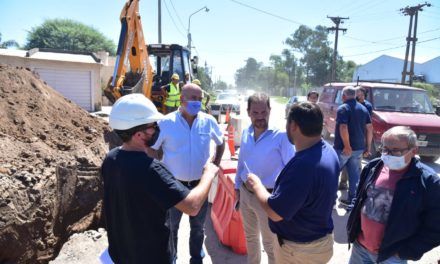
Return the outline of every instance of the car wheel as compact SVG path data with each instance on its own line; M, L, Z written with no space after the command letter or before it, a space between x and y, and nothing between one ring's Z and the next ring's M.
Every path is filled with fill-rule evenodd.
M420 157L423 162L428 162L433 163L438 159L440 158L440 155L434 156L425 156L421 155Z

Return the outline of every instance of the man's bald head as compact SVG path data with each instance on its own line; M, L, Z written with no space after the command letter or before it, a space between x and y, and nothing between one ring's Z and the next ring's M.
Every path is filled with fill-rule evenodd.
M185 85L182 88L181 95L183 100L190 101L201 101L202 99L202 90L199 86L195 84L190 83Z

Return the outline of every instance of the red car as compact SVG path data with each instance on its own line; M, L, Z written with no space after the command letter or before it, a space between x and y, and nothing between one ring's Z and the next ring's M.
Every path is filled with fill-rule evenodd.
M334 135L336 120L336 113L338 106L342 104L342 89L346 86L363 86L367 91L367 99L373 106L372 122L373 126L373 136L372 153L376 156L380 154L378 150L381 143L381 136L386 130L394 126L408 126L416 132L418 138L419 154L422 160L432 162L440 158L440 117L436 115L433 107L425 90L413 87L403 85L384 83L364 82L354 83L331 83L324 85L318 104L323 111L324 117L323 137L328 138L332 132Z

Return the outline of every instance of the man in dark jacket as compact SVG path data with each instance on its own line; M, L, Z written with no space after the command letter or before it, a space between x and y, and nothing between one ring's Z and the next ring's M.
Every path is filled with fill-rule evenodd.
M355 264L364 263L407 263L407 260L418 260L427 252L440 244L440 177L430 168L415 158L417 151L417 136L409 127L398 126L390 129L382 135L382 157L369 162L362 172L352 210L347 223L348 241L354 244L349 263Z

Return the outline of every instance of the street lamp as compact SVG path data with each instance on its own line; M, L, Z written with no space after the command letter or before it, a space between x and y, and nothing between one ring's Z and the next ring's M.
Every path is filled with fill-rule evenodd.
M188 19L188 31L187 35L188 39L188 43L187 47L191 53L191 38L190 27L191 17L195 14L203 10L205 10L205 12L209 12L209 9L205 6L201 8L191 14Z

